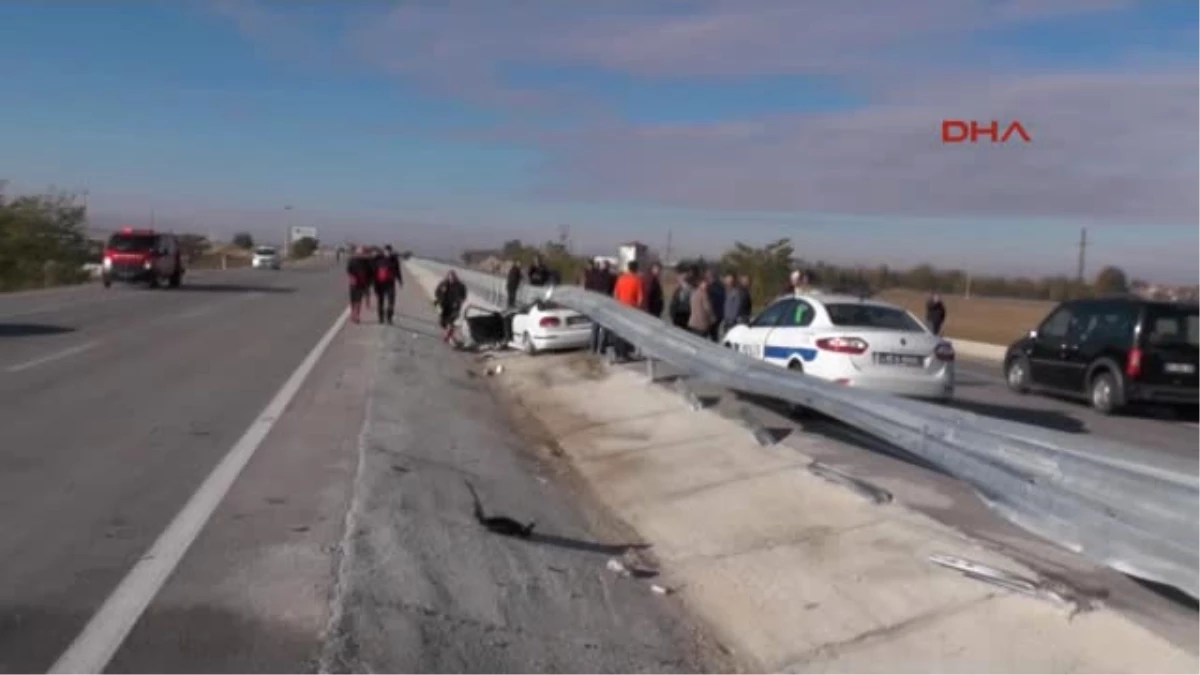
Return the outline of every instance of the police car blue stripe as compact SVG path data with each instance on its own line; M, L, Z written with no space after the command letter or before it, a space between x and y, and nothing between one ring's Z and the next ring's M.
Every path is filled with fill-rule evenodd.
M814 360L818 352L816 348L803 348L770 346L764 347L764 358L780 360L790 360L792 356L797 355L805 362L810 362Z

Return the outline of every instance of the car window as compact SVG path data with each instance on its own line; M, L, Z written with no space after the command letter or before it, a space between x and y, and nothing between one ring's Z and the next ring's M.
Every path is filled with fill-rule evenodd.
M836 326L874 328L911 332L926 332L925 327L917 321L906 311L902 309L877 305L842 303L825 305L831 323Z
M785 315L792 308L796 301L791 299L779 301L763 310L762 312L751 320L749 324L752 327L769 327L778 325L780 321Z
M109 240L108 247L113 250L119 252L142 252L156 249L158 245L158 237L155 235L141 234L115 234Z
M807 302L801 300L797 300L791 303L791 308L783 314L780 321L777 325L781 327L805 327L812 323L814 316L814 308Z
M1075 314L1071 330L1080 343L1128 347L1132 340L1133 330L1137 317L1137 307L1129 302L1094 302L1080 307Z
M1150 305L1147 310L1143 331L1147 345L1186 345L1197 348L1198 342L1198 313L1196 308L1173 307L1161 305Z
M1062 339L1066 337L1073 318L1073 312L1071 307L1063 306L1054 311L1050 316L1046 318L1038 329L1038 335L1045 338Z

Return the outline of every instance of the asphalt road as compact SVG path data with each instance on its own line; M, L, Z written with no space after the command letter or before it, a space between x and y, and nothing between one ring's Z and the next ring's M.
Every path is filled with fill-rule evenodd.
M953 406L974 413L1071 433L1091 434L1119 442L1196 461L1198 456L1198 432L1195 420L1179 420L1169 411L1151 408L1133 409L1120 415L1106 416L1094 412L1086 403L1038 394L1020 395L1009 390L1004 383L999 364L960 359L957 365L957 386Z
M0 671L31 672L47 669L289 376L342 310L345 288L327 266L278 272L245 270L195 273L178 290L93 286L0 296L0 574Z

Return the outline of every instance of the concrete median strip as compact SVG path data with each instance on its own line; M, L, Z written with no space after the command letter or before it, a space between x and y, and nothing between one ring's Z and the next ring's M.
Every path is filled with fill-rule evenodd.
M1101 608L1073 616L1061 604L944 566L940 560L968 561L970 569L1001 570L1005 579L1038 579L1037 573L954 529L887 498L866 498L869 486L847 487L852 479L816 467L804 448L831 442L811 435L789 444L760 444L746 431L746 425L711 412L690 410L669 387L647 387L645 378L627 370L596 368L590 357L578 354L507 359L504 374L490 380L538 422L557 450L551 455L570 462L597 497L652 545L662 575L655 581L705 621L750 669L771 672L1198 672L1199 659L1118 613ZM414 270L409 275L431 291L434 280Z

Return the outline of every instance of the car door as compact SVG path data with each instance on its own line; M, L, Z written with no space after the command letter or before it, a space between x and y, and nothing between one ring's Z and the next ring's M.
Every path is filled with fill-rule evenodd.
M811 360L817 352L812 345L811 334L809 330L815 315L815 309L811 304L801 299L794 299L779 302L784 308L781 315L772 326L766 327L763 342L763 358L778 365L787 366L794 360L798 358L803 362Z
M793 307L795 300L791 299L783 299L769 306L758 315L752 319L741 333L739 341L732 346L739 351L758 359L763 359L767 338L770 333Z
M1029 350L1030 376L1033 383L1040 386L1061 388L1068 378L1065 377L1063 359L1065 355L1069 333L1074 326L1075 316L1078 311L1076 303L1062 304L1046 318L1038 328Z
M1118 303L1111 301L1094 301L1079 304L1073 311L1072 320L1069 324L1067 337L1060 351L1060 360L1057 383L1050 385L1062 390L1073 392L1084 392L1089 365L1106 351L1110 338L1110 330L1116 319L1112 315L1119 310Z

